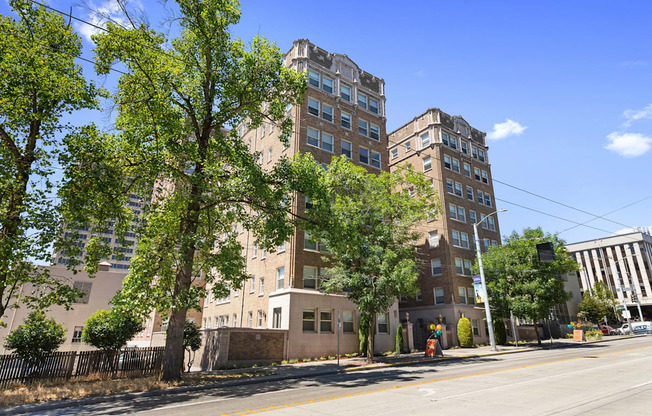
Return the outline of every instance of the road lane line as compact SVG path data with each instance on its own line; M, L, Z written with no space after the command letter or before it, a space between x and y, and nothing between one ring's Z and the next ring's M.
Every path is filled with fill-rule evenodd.
M401 388L420 386L440 382L473 377L499 373L516 370L561 363L582 360L587 358L582 356L573 358L535 364L513 367L502 369L464 375L448 377L434 380L424 381L362 391L313 399L308 400L277 405L261 408L222 414L217 416L241 416L293 407L353 397L375 393L395 390ZM631 352L652 348L652 346L646 346L620 351L611 352L592 355L598 357Z

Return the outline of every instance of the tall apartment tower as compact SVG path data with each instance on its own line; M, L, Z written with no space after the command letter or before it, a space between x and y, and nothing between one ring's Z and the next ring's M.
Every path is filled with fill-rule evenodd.
M227 299L213 299L211 295L204 303L202 328L215 328L224 326L281 329L288 330L288 356L293 358L312 357L335 353L337 349L337 329L338 315L342 323L340 330L340 349L341 353L357 351L359 315L353 303L340 294L324 295L320 290L320 279L326 266L322 259L328 249L298 228L290 240L273 252L266 252L257 247L252 235L245 230L239 230L242 244L246 248L247 272L251 277L240 290L233 290ZM294 132L287 147L278 139L279 130L267 122L253 131L239 126L239 134L252 150L260 153L260 164L271 167L282 156L310 152L318 162L326 166L334 156L344 155L354 163L364 166L372 173L387 170L387 138L385 130L385 104L384 81L362 70L346 55L329 53L306 40L297 40L284 56L285 66L308 75L308 88L301 106L288 109L294 121ZM378 319L377 351L391 350L398 322L397 306ZM308 201L301 195L296 195L292 210L299 215L304 213Z
M476 305L471 267L476 257L473 229L473 224L495 211L494 193L487 150L485 133L473 128L461 116L451 116L437 108L432 108L388 134L389 168L391 172L402 165L409 164L417 171L421 171L432 183L441 201L441 213L418 228L424 237L418 244L419 257L424 266L419 277L420 291L414 299L402 298L399 305L402 319L408 312L410 321L414 324L415 345L420 345L425 342L429 325L435 323L447 324L447 345L456 344L455 330L458 319L463 315L471 320L475 343L487 340L484 319L484 310ZM478 228L482 252L501 241L497 219L494 215L487 218Z

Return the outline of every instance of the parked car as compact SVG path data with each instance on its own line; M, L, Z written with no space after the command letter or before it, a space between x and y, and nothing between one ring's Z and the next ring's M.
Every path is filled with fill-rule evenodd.
M639 334L652 333L652 322L648 321L642 322L632 322L632 328L634 334ZM623 324L619 330L621 334L626 335L630 334L629 324Z
M601 325L600 328L604 336L605 335L615 335L619 334L619 330L612 327L608 325Z

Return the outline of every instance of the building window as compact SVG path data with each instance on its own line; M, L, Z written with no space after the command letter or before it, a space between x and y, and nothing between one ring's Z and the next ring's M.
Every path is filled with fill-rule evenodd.
M472 276L472 264L471 260L468 259L464 259L463 262L464 270L464 274L468 276Z
M476 180L481 181L481 177L480 170L478 168L474 168L474 177Z
M433 276L437 276L442 274L442 267L441 260L439 259L432 259L431 262L431 266L432 274Z
M369 97L368 104L369 102L369 111L375 114L378 114L379 112L379 101L376 99L372 97Z
M462 140L460 142L461 150L463 154L468 154L468 143L466 141Z
M272 160L273 156L273 149L269 148L271 149L268 149L268 156L267 161L269 164Z
M451 136L450 139L450 143L449 143L451 148L456 149L457 149L457 139Z
M272 328L276 329L281 328L282 308L278 307L273 309L273 315Z
M371 166L380 169L381 167L381 154L378 152L371 151Z
M435 288L434 290L435 304L444 304L445 302L444 288Z
M462 197L462 184L457 182L455 184L455 195Z
M354 322L355 312L351 310L346 310L342 311L342 325L343 333L354 333Z
M332 153L333 152L334 136L326 133L322 133L322 137L321 148L327 151Z
M467 249L469 249L469 240L468 235L469 234L461 232L463 233L460 233L461 241L461 247Z
M477 190L477 200L479 204L483 205L484 203L484 194L481 190Z
M318 269L315 267L303 266L303 289L317 289L318 279Z
M369 150L365 148L361 147L360 146L359 161L361 163L369 165Z
M319 322L320 326L320 333L333 333L333 310L320 310L320 318Z
M250 281L250 293L254 293L255 289L255 276L251 276Z
M357 102L359 107L365 109L367 109L368 105L367 97L365 94L359 93L357 95Z
M312 98L308 98L308 113L318 117L320 112L320 102Z
M452 180L448 180L447 178L446 182L447 192L451 194L455 193L454 192L454 183Z
M495 219L492 217L488 217L487 220L489 230L494 231L496 231Z
M460 173L460 167L459 162L457 159L453 159L452 162L452 170L457 173Z
M478 319L471 319L473 334L475 336L479 336L479 328L478 323L479 325Z
M408 142L405 142L405 149L406 153L408 153L412 150L411 146L411 142L410 141L406 141Z
M460 206L458 206L457 209L457 217L458 221L465 222L466 222L465 208Z
M332 79L322 75L322 90L328 93L333 93L333 81Z
M257 327L259 327L259 328L263 326L263 312L262 310L258 310L257 313Z
M250 311L248 312L247 325L249 328L253 327L253 313L254 312Z
M391 152L391 158L394 159L398 158L398 149L392 149Z
M302 326L303 332L316 332L315 319L315 309L303 309Z
M449 214L450 218L456 220L457 218L457 207L453 204L449 204Z
M468 186L466 187L467 193L467 199L471 201L474 201L474 191L472 187Z
M277 282L276 289L279 290L284 288L284 267L281 267L277 269L277 276L276 280Z
M74 303L84 304L88 304L92 287L92 282L75 281L73 285L74 289L82 292L82 295L76 299Z
M464 274L463 263L461 258L456 258L454 259L455 263L456 274L461 275L463 275Z
M446 133L442 133L442 142L444 145L448 145L449 143L449 139L447 134Z
M452 160L450 156L444 155L444 164L445 168L450 169L451 169L452 165Z
M439 240L438 231L431 231L433 232L429 232L428 242L430 248L434 248L439 247Z
M308 231L304 231L304 249L317 251L317 241L313 238L310 235Z
M475 303L475 296L474 289L472 288L467 288L467 301L469 305L474 305Z
M308 70L309 80L308 78L309 84L310 84L318 88L320 87L320 74L312 70Z
M322 104L322 118L327 121L332 122L333 120L333 114L334 110L332 106L324 104Z
M375 140L380 140L380 130L379 126L373 125L375 124L370 124L369 137Z
M259 280L259 295L263 295L264 293L264 277L260 277Z
M469 212L469 219L472 224L478 223L477 222L477 215L475 211L471 210Z
M458 303L463 304L467 304L466 297L466 288L462 287L458 287L458 299L459 297Z
M307 144L312 146L319 147L320 139L320 131L309 127L307 129Z
M351 128L351 116L349 113L341 112L341 125L342 127L350 130Z
M486 184L488 184L488 175L486 171L481 171L482 182Z
M350 102L351 100L351 87L345 84L340 84L340 97L345 101Z
M72 337L71 342L73 343L77 343L81 342L81 339L83 330L83 326L75 326L74 328Z
M352 158L352 143L342 140L341 143L341 154L350 159Z
M484 198L485 196L485 205L489 207L491 207L492 206L491 197L488 193L485 193Z
M423 171L426 172L431 170L432 169L432 165L431 158L432 157L428 156L424 158L423 159Z
M461 247L460 231L452 231L452 236L453 246L457 247Z
M482 150L478 150L478 158L481 162L485 162L485 152Z
M421 149L423 149L429 146L430 144L429 134L427 133L425 133L425 134L421 136Z
M368 122L363 120L358 120L358 133L364 136L368 136Z
M282 253L286 251L286 243L288 243L284 241L282 244L277 247L277 253Z
M377 328L378 328L377 332L380 333L385 333L385 334L389 333L388 316L388 314L384 313L386 314L378 314L377 317Z
M465 163L463 165L463 170L464 176L469 177L470 179L471 175L471 168L469 164Z
M416 301L421 301L423 300L422 293L421 291L418 291L416 295Z

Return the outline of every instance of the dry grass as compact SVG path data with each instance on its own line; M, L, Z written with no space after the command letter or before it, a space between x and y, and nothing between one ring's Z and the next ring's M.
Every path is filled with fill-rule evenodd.
M236 374L210 374L202 373L184 374L183 380L179 382L162 382L153 377L106 380L91 376L79 380L64 382L35 383L30 385L17 384L4 387L0 391L0 407L59 400L72 399L91 396L123 393L138 392L171 388L181 386L192 386L248 378L264 376L269 373L262 371L252 371Z

